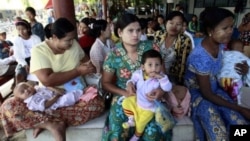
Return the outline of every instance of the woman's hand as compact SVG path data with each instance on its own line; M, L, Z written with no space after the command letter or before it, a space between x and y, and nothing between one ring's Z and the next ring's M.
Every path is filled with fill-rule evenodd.
M135 95L136 92L135 87L132 82L129 82L127 85L126 92L127 90L127 94L126 97L130 96Z
M80 64L77 68L77 71L82 75L90 74L91 73L95 73L95 68L91 62L92 61L88 61L88 62Z
M249 69L249 67L246 61L242 61L242 63L239 63L235 64L235 70L236 70L238 74L242 75L246 75L248 73Z
M247 119L250 120L250 109L249 109L242 107L241 108L239 112Z
M148 100L151 101L153 101L157 99L160 99L165 92L160 88L159 88L157 89L156 89L150 92L146 95Z
M27 73L29 73L29 68L31 68L27 65L24 66L24 67Z

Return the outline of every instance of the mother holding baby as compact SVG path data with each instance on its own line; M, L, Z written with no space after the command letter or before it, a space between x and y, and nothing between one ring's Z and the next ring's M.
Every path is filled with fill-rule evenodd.
M70 21L65 18L59 18L54 23L52 27L52 38L37 45L32 49L31 56L31 61L30 72L35 74L39 80L39 85L50 87L64 88L65 83L76 78L82 79L81 76L94 72L96 70L91 63L87 63L88 59L75 39L75 27ZM104 101L100 97L96 97L88 102L81 101L72 106L57 109L50 115L44 113L29 111L26 106L20 99L10 98L5 101L1 107L1 118L6 136L8 137L12 136L16 132L25 129L33 128L34 130L33 136L36 137L42 129L50 130L56 141L61 141L66 140L65 130L66 126L73 126L82 124L100 115L104 110ZM82 81L76 86L85 85L83 81ZM80 64L81 61L84 64Z

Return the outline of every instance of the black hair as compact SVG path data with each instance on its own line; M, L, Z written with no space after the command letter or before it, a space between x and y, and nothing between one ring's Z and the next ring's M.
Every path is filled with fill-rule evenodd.
M159 18L162 18L165 22L164 16L160 14L160 15L157 16L157 20Z
M166 21L171 20L175 17L179 16L179 18L180 16L183 21L185 20L184 14L178 11L173 11L169 13L166 17Z
M100 19L102 20L97 20L93 23L94 24L90 26L90 31L91 33L90 34L94 36L96 38L100 36L101 35L101 31L105 31L107 27L108 24L106 20Z
M194 22L196 28L198 25L198 18L194 13L192 16L192 20L195 16L196 19L195 24Z
M122 30L128 26L130 24L136 22L140 23L138 17L135 15L129 13L125 13L121 15L117 20L114 28L114 32L117 37L119 37L118 33L118 29Z
M233 45L236 43L241 43L243 47L244 45L244 43L239 39L231 39L227 45L227 47L229 50L233 50Z
M184 16L183 23L186 23L187 27L188 25L188 21Z
M144 18L140 18L139 20L141 27L141 29L146 29L148 24L148 20Z
M67 19L65 18L59 18L53 23L52 27L51 32L52 35L56 35L58 39L64 38L65 37L67 33L74 31L75 29L74 25Z
M31 35L32 35L31 28L31 26L28 21L27 21L23 19L20 20L15 23L16 28L18 26L22 26L26 28L28 30L28 34Z
M90 27L93 26L90 24L92 24L97 20L93 18L91 18L85 17L87 18L83 18L80 22L85 24L89 29L90 31ZM88 34L90 36L95 37L94 33L92 32L88 32L85 34Z
M45 37L48 39L52 37L51 31L52 29L52 25L54 24L50 23L48 24L44 27Z
M79 22L81 22L88 26L90 23L90 18L84 18Z
M203 28L204 31L203 31L206 35L210 34L208 32L208 29L212 30L213 29L222 21L226 18L230 17L234 18L234 14L230 11L226 9L215 7L209 7L205 8L205 10L201 12L200 16L200 20L202 24L200 24L204 27Z
M149 50L143 53L142 57L141 64L145 64L146 60L149 58L159 58L161 65L162 63L162 57L160 53L157 51L152 49L150 50Z
M36 12L34 8L32 7L28 7L24 10L27 12L27 11L31 13L32 15L36 16Z

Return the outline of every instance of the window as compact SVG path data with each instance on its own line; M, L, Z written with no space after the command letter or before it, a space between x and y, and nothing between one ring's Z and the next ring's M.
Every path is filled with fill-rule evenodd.
M214 5L214 0L206 0L204 4L204 7L213 7ZM217 1L218 0L216 0L216 1Z
M204 0L196 0L195 3L195 8L203 8L204 6Z
M228 5L228 1L226 0L216 0L215 2L215 6L218 7L227 7Z
M237 2L237 0L195 0L195 8L211 7L235 7L235 6ZM247 0L241 0L243 1L243 5L246 5Z

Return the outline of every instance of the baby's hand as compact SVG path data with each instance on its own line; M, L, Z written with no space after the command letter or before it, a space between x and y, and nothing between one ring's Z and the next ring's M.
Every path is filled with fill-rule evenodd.
M154 76L154 78L160 79L164 77L160 74L155 73Z
M56 95L64 95L65 94L65 90L62 88L54 88L54 90L53 90Z

